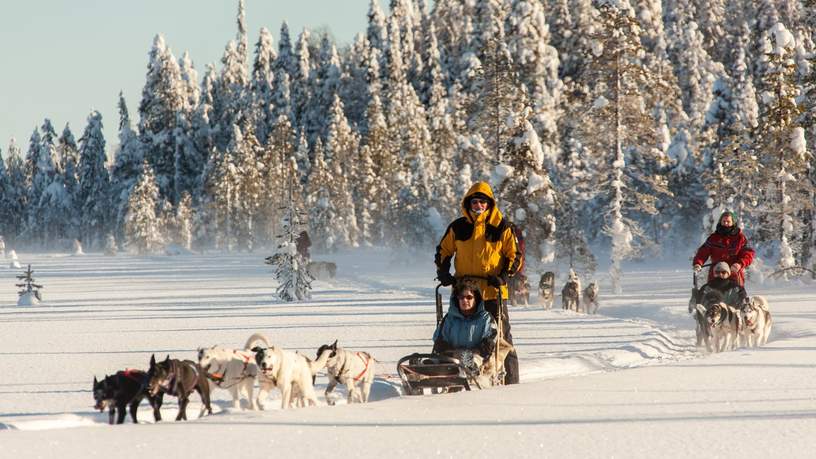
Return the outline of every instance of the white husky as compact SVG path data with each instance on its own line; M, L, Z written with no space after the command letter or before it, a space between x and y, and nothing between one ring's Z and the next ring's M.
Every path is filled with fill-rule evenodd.
M327 356L326 366L329 382L325 392L326 400L329 405L334 405L335 401L329 396L339 382L347 387L348 397L347 402L350 404L355 402L364 403L368 401L371 387L374 377L374 370L376 359L366 352L356 352L337 347L337 340L331 345L322 345L317 352L318 361ZM360 389L357 388L360 382Z
M281 392L281 408L285 409L296 406L318 405L313 385L315 373L326 364L328 353L314 362L302 354L282 349L276 346L270 346L265 348L257 347L252 349L255 353L255 359L260 368L262 375L273 383Z
M263 408L261 396L257 400L253 399L254 384L260 372L255 360L255 354L249 349L259 344L268 344L266 337L257 333L249 337L243 349L233 349L216 346L198 349L198 361L200 366L204 371L210 383L211 389L218 388L227 390L231 393L234 408L240 408L240 399L242 394L245 396L250 409ZM261 393L271 391L272 383L261 381Z
M742 328L740 333L748 347L755 347L763 345L767 342L772 325L772 318L768 308L768 304L765 298L756 294L747 302L741 311Z

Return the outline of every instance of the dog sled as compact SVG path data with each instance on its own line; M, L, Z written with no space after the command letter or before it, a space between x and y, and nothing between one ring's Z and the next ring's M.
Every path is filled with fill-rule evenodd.
M426 393L444 393L464 390L469 391L474 387L480 389L495 385L503 384L504 374L503 361L513 347L501 335L501 322L498 326L497 344L489 359L483 360L481 356L468 350L459 350L443 353L414 353L401 358L396 365L406 395L422 395ZM442 295L439 291L442 284L436 286L436 325L439 325L443 317L443 308ZM499 309L501 312L501 295L499 295Z

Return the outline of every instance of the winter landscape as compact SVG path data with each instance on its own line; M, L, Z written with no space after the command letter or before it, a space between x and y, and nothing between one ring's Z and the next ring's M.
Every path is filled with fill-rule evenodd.
M808 0L348 0L348 9L366 20L353 39L335 38L332 24L293 27L281 16L250 31L248 18L269 8L253 1L205 2L178 0L157 15L148 2L108 2L92 11L44 0L73 30L43 39L74 44L92 63L58 52L48 69L21 66L0 76L0 137L0 221L0 457L230 457L253 454L300 457L810 457L816 446L816 155L816 3ZM168 395L157 424L146 401L139 410L139 424L108 425L108 414L94 409L92 382L123 369L147 370L151 356L196 360L200 346L241 347L254 332L276 345L312 357L327 343L369 353L378 361L369 404L347 404L343 387L327 400L325 369L315 379L319 406L282 410L279 391L273 390L263 411L233 406L228 391L214 390L212 415L198 417L202 401L193 393L186 422L173 422L179 404ZM523 257L531 304L512 304L509 314L520 367L520 384L446 394L407 395L395 368L401 356L430 351L436 322L434 290L452 259L433 258L445 233L461 248L476 240L480 230L478 261L495 258L496 265L477 273L485 283L525 280L509 271ZM726 278L745 279L747 295L766 297L773 323L767 344L712 353L697 342L696 321L689 311L693 266L724 261ZM103 83L123 81L108 97L117 110L89 109L68 100L73 88L49 92L68 78L37 79L57 73ZM597 281L600 307L597 315L561 309L562 291L572 271L584 286ZM123 36L150 31L137 53L103 51L89 45L108 41L109 29L78 45L71 41L100 25L118 24ZM179 35L193 41L218 40L219 57L210 63L176 46ZM23 25L39 10L0 30L2 41L40 44ZM539 276L555 272L555 308L544 309L538 292ZM59 105L77 106L86 121L80 126L51 116ZM189 23L229 16L228 29L203 25L190 37ZM126 68L120 59L140 64L139 74L107 73ZM481 197L465 195L476 182L491 190ZM32 134L15 132L21 117L34 127ZM321 8L318 1L304 0L300 10ZM468 207L480 200L488 218ZM450 273L462 274L458 252ZM692 258L701 246L710 252L699 261ZM31 116L30 107L50 107Z
M816 342L813 284L749 285L752 294L767 295L776 321L770 341L765 347L708 355L694 349L693 322L687 312L690 272L686 263L625 265L624 295L603 294L610 284L603 278L600 315L588 315L531 307L511 307L510 313L520 360L522 384L473 392L412 397L400 396L395 361L411 352L429 351L434 324L432 266L430 259L374 250L335 254L339 272L333 281L316 281L311 301L287 303L276 300L271 272L258 256L217 254L188 256L117 257L20 254L22 261L41 267L35 274L43 286L41 306L17 307L13 293L4 294L0 303L0 375L0 423L4 457L98 457L115 451L118 457L143 457L151 451L183 457L220 457L259 453L290 457L608 457L808 457L816 443L816 366L812 357ZM151 353L195 359L197 347L218 344L239 348L253 332L261 332L281 346L313 355L318 346L336 340L347 348L369 351L379 362L370 404L326 406L322 393L327 379L317 377L320 406L284 411L274 404L265 412L231 409L227 391L213 392L215 415L182 423L173 422L177 407L173 398L166 398L163 423L153 425L146 401L140 409L140 424L107 425L107 414L93 411L92 379L125 368L146 368ZM12 293L15 270L3 270L0 290ZM200 403L195 394L188 413L195 419Z

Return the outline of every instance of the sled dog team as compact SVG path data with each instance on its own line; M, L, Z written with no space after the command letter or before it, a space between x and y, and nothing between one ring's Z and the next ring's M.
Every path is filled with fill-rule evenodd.
M721 352L729 350L734 350L741 346L757 347L765 344L768 340L772 325L772 318L767 301L764 297L756 295L749 298L738 308L721 301L708 304L697 303L693 297L689 305L689 310L694 316L696 323L697 347L705 347L708 352Z
M594 314L598 312L599 304L598 297L599 291L598 282L593 280L585 289L581 290L581 281L575 271L570 269L567 281L562 290L562 309L578 312L582 311L588 314ZM539 294L540 300L545 310L551 309L554 302L555 282L555 274L551 271L547 271L541 275L539 282Z
M198 392L202 402L200 417L206 412L212 414L210 394L215 388L230 391L233 408L240 408L243 397L250 409L265 409L265 403L272 389L280 390L282 409L318 405L313 383L317 373L325 368L329 381L325 394L329 406L336 403L330 395L339 383L347 387L348 403L364 403L368 401L377 360L367 353L348 350L338 347L337 342L319 347L316 358L312 359L298 352L285 350L270 343L264 335L257 333L250 336L242 350L216 346L198 349L198 361L172 359L168 356L162 361L156 361L155 354L151 357L148 371L127 369L106 377L100 381L94 378L93 389L95 408L102 412L107 408L109 412L109 423L123 423L128 405L132 420L136 424L138 404L146 397L153 409L154 421L161 421L160 409L165 393L178 398L179 411L176 420L186 420L186 408L192 392ZM254 398L254 387L256 382L260 385L258 396Z

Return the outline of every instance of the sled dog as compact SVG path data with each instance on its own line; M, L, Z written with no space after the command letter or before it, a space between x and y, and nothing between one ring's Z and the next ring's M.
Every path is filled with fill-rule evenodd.
M305 356L299 353L285 350L275 346L264 347L256 347L252 349L255 354L255 360L263 375L271 381L281 391L281 408L285 409L296 406L318 405L313 385L316 372L325 365L328 358L328 353L317 361L313 362Z
M337 268L335 263L331 262L317 261L308 262L307 270L316 280L327 281L335 278Z
M772 318L768 308L767 302L763 296L755 295L748 300L741 311L742 328L740 332L745 344L749 347L757 347L763 345L767 342L772 325Z
M527 279L527 276L522 273L518 273L509 280L508 284L509 300L512 305L517 306L527 306L529 302L529 296L530 292L529 287L529 283Z
M554 299L554 273L551 271L547 271L541 275L539 283L539 292L540 300L545 310L552 308Z
M580 282L576 279L567 282L562 290L562 308L565 310L572 310L577 312L578 310L580 299Z
M253 399L254 384L260 372L251 348L258 344L269 345L268 340L262 334L256 333L249 337L243 349L233 349L216 346L198 349L198 362L211 384L211 389L218 388L227 390L232 394L233 408L240 408L240 399L243 394L246 398L249 409L255 409L262 406L265 399L259 395L257 400ZM260 378L261 394L267 394L275 386L265 378Z
M741 318L738 310L722 302L711 305L708 309L705 314L707 328L711 341L711 346L714 352L719 352L736 349L739 344L739 333Z
M154 421L161 421L160 409L164 395L158 394L155 398L148 393L148 377L146 372L133 369L127 369L106 377L100 382L95 376L93 383L93 393L95 401L95 408L102 412L107 408L109 409L109 423L114 425L114 417L116 417L116 424L122 424L126 416L126 405L130 408L131 418L134 424L138 423L137 418L138 407L143 398L147 397L150 404L153 409Z
M592 281L584 290L583 300L584 308L584 312L588 314L593 314L597 313L599 307L598 298L598 294L599 290L597 281Z
M321 360L321 357L327 356L325 367L328 375L329 383L325 391L326 400L329 405L334 405L335 401L329 396L339 383L345 385L348 393L348 405L356 402L366 403L369 398L371 386L374 379L376 359L366 352L356 352L337 347L337 340L330 345L322 345L317 351L317 361Z
M171 359L167 356L165 360L157 363L153 354L150 361L148 389L150 395L154 397L164 393L178 397L179 409L176 421L187 420L186 413L186 408L189 402L189 396L194 391L198 392L202 401L202 407L198 417L203 416L204 412L212 414L210 399L210 388L209 383L200 367L194 361Z

